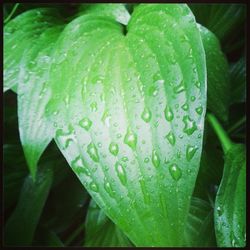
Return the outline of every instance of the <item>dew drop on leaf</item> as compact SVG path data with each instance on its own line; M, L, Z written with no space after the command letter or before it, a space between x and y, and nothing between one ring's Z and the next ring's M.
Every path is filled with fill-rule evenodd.
M91 128L92 124L91 120L86 117L82 119L79 123L79 125L87 131Z
M168 106L166 106L164 113L165 111L165 117L167 121L172 121L174 117L174 115L172 109Z
M71 165L74 171L78 174L82 173L88 176L90 176L91 175L89 169L85 166L83 161L80 155L76 157L75 160L74 159L71 163Z
M96 183L92 181L89 185L89 187L92 191L97 192L98 192L99 189Z
M173 179L177 181L181 178L182 174L181 169L175 164L173 164L169 166L169 171Z
M142 111L141 117L144 121L148 123L151 119L151 115L152 117L151 112L148 108L144 108L143 113Z
M183 82L183 80L180 84L174 87L174 91L177 95L178 94L184 91L185 89L185 87Z
M137 136L132 132L130 128L128 128L127 132L124 139L124 143L126 144L134 150L135 150L137 142Z
M187 161L190 161L192 159L198 148L190 145L188 145L186 151L186 157Z
M62 145L63 149L67 149L71 142L75 140L74 134L73 133L74 131L72 127L70 127L68 132L65 132L61 129L57 130L56 133L55 139Z
M97 104L98 103L95 102L91 103L90 108L91 106L91 111L94 112L98 111L97 110Z
M175 137L172 131L170 131L165 137L169 142L173 147L175 144Z
M221 216L223 213L223 211L221 207L219 205L216 210L217 210L218 215Z
M187 115L183 117L183 121L185 125L184 130L183 128L183 132L184 132L188 135L194 134L193 133L196 129L197 131L197 127L194 121L190 119L191 118Z
M117 155L119 151L119 148L117 144L113 142L111 142L109 146L109 149L110 153L114 155L114 156L118 156Z
M127 181L127 179L125 171L123 166L118 161L115 166L116 171L119 178L122 184L125 185Z
M184 104L180 107L185 111L187 111L189 107L187 103Z
M195 109L197 113L197 114L201 115L203 111L203 108L201 107L199 107Z
M104 182L104 188L109 195L113 198L114 196L114 192L112 187L110 183L110 181L109 183L107 179L105 179Z
M156 168L159 167L160 163L160 159L155 149L154 151L153 149L152 154L152 162L153 164Z
M95 145L93 145L95 144L91 142L87 147L87 152L93 161L98 162L99 162L99 157L97 149Z

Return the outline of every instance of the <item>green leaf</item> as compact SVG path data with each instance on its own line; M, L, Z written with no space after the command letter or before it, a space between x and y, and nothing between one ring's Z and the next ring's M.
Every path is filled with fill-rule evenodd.
M52 172L50 169L43 167L38 173L35 183L30 175L26 178L21 191L18 203L14 211L8 220L5 226L4 234L5 238L5 245L9 245L24 246L31 245L34 234L42 211L49 192L53 177Z
M227 61L225 55L222 53L219 40L217 38L214 34L204 27L200 25L198 25L201 35L205 51L206 56L207 74L207 106L208 110L210 110L218 117L223 121L226 121L228 118L228 111L230 91L229 76L229 69Z
M66 26L57 43L54 62L50 71L50 83L52 87L52 98L47 107L47 114L56 127L55 141L78 177L95 201L136 246L180 246L185 245L183 236L189 208L190 200L199 167L203 136L204 116L206 109L206 79L205 56L200 34L192 14L186 5L142 4L135 9L128 25L126 37L123 33L123 27L111 19L104 16L83 15Z
M58 247L63 247L64 245L60 239L55 232L52 231L46 228L40 227L39 227L36 232L36 236L33 245L38 246Z
M196 18L197 22L201 24L213 32L221 41L225 41L231 36L232 36L235 31L240 28L245 20L246 16L246 5L242 4L191 4L189 5L193 12Z
M129 247L133 245L131 243L126 236L105 214L103 210L98 207L94 200L91 200L88 211L85 224L85 241L84 246L89 247Z
M82 213L82 208L86 203L89 196L86 191L71 170L72 173L67 173L68 175L64 178L62 182L56 186L51 190L50 195L46 204L44 208L41 220L43 224L57 233L60 233L68 228L75 220L80 213ZM61 166L61 169L67 167L69 166Z
M44 117L45 106L49 100L50 92L47 82L48 78L48 72L51 60L55 42L63 27L60 23L59 15L54 11L50 9L36 9L24 13L8 23L5 29L4 37L6 41L5 48L6 77L5 80L7 87L12 87L12 84L17 84L18 100L18 117L20 137L26 159L31 173L34 179L36 173L37 163L41 155L51 140L53 135L53 129ZM14 71L17 73L9 73ZM22 43L19 42L21 38ZM52 19L52 13L54 16Z
M213 218L214 220L213 213L213 209L210 204L203 200L196 197L192 197L191 202L191 204L188 217L186 232L187 241L189 242L189 246L192 247L207 247L216 246L215 234L214 227Z
M23 155L22 148L18 145L8 144L4 144L3 147L3 155L4 171L3 180L4 186L3 184L4 201L5 209L7 209L14 205L18 198L20 191L21 188L25 178L27 175L27 167L25 163L26 163Z
M50 27L59 22L58 20L60 20L54 9L47 9L35 9L25 12L13 19L4 26L4 92L11 88L15 89L22 69L22 59L26 54L26 50L30 48L43 32Z
M86 14L92 14L96 17L98 16L107 17L111 18L122 24L127 25L130 18L129 12L127 10L124 4L119 4L115 3L115 4L110 3L106 3L104 4L84 4L80 5L79 11L79 15Z
M246 61L245 56L243 56L235 63L231 65L230 66L230 75L231 87L231 91L230 104L232 104L238 102L245 102L246 100Z
M218 246L223 247L244 247L246 244L246 153L245 146L241 144L234 144L228 151L225 156L225 163L223 175L222 179L217 195L215 205L215 210L214 214L215 218L215 223L216 237Z

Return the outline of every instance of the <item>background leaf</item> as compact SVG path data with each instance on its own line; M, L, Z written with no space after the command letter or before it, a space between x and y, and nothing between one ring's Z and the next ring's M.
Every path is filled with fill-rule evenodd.
M246 244L246 155L245 146L240 144L234 144L229 151L225 154L225 164L224 168L223 177L216 198L214 216L215 214L215 223L216 237L218 246L223 247L244 247Z
M136 8L129 23L127 36L123 36L123 28L109 18L83 15L66 26L58 41L54 62L51 68L51 81L53 97L48 106L48 115L57 127L55 140L70 165L93 198L105 212L129 237L136 246L173 246L184 245L183 236L190 200L199 166L202 140L204 114L206 107L205 56L199 32L192 14L186 5L157 5L141 5ZM181 40L176 43L176 37Z
M32 241L43 207L48 195L52 181L52 172L49 168L45 168L38 172L36 181L34 183L30 175L27 177L23 186L21 192L18 203L14 211L11 216L6 223L5 228L5 235L4 233L5 241L5 245L31 245Z
M213 213L213 208L210 204L205 201L201 199L196 197L192 197L191 202L191 204L188 217L187 226L185 233L186 233L187 241L189 242L189 246L194 247L207 247L216 246L215 234L214 227L213 218L214 220Z
M89 247L129 247L133 245L131 243L126 236L105 214L102 209L100 209L96 203L92 200L91 200L88 211L85 224L86 230L84 246Z
M225 56L222 52L220 47L220 43L214 34L204 27L199 25L198 25L201 35L205 51L206 56L207 76L208 85L207 90L207 108L212 111L215 115L223 121L226 121L228 117L229 95L230 91L229 74L229 70L228 63Z

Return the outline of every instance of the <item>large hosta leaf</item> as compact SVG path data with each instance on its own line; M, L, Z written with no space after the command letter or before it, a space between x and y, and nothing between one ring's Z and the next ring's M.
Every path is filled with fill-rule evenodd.
M208 109L212 111L215 115L224 121L226 121L228 116L229 96L230 87L229 80L229 69L227 61L225 56L221 50L220 43L216 36L206 28L200 25L198 25L201 35L206 55L207 75L208 86L207 89L207 105Z
M50 91L47 83L49 66L52 59L52 55L55 42L63 27L58 14L55 10L49 9L36 9L27 12L10 21L6 27L4 37L6 41L5 47L5 67L6 75L4 80L6 89L17 85L18 97L18 116L20 137L27 162L33 177L35 176L37 163L42 153L52 139L52 130L44 117L45 106L50 96ZM22 43L19 42L22 38Z
M206 109L206 79L205 56L200 34L191 11L186 5L169 5L153 4L138 6L134 12L127 27L128 33L124 36L122 26L109 18L89 14L81 16L68 24L59 39L56 47L55 60L51 67L50 81L53 97L47 107L47 114L54 124L56 143L83 184L97 203L105 212L125 233L136 246L176 246L185 245L183 236L192 192L199 167L203 135L204 117Z
M215 205L216 207L214 215L215 215L215 225L217 242L218 246L223 247L244 247L246 243L246 153L244 145L238 144L234 144L225 155L225 163L223 176L217 195Z

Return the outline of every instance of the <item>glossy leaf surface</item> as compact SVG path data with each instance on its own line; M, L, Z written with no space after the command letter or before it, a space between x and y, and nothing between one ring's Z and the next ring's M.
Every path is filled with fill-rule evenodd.
M246 243L246 151L244 145L238 144L234 144L225 155L225 163L223 175L219 189L217 195L215 205L215 212L214 210L215 221L216 237L218 246L223 247L244 247Z
M88 14L79 17L66 26L59 39L56 47L55 58L50 71L50 83L52 87L52 98L47 107L47 115L54 125L56 142L69 164L93 198L104 211L125 233L136 246L178 246L185 245L183 236L192 192L199 167L202 143L204 119L206 108L206 79L205 56L200 34L191 11L186 5L145 4L136 8L128 24L126 37L122 26L110 18Z

